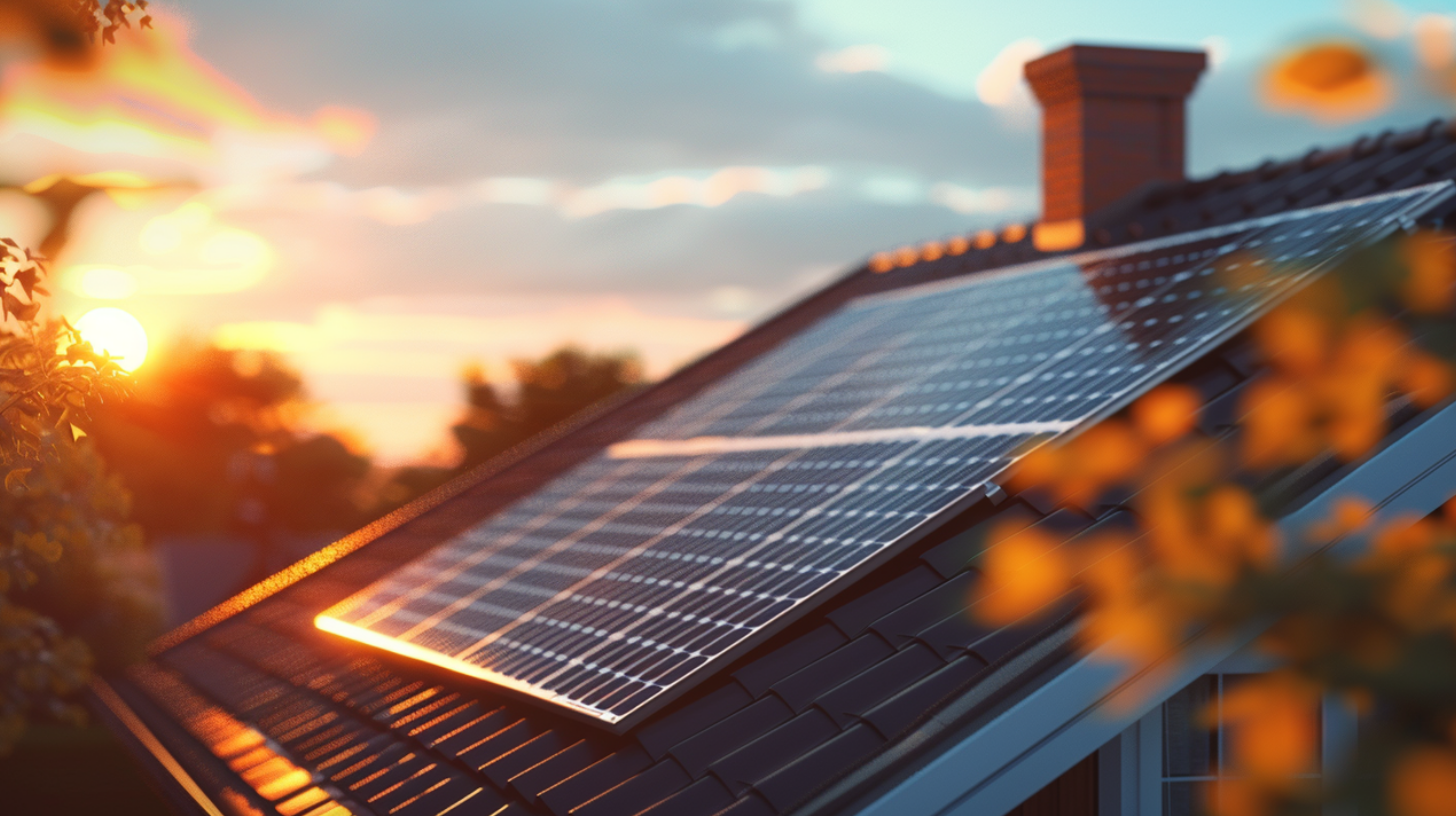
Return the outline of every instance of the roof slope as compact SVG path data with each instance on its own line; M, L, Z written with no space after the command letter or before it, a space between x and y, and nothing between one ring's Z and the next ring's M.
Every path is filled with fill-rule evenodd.
M975 249L966 241L934 245L885 275L863 267L652 389L597 414L536 448L516 452L209 613L160 641L152 661L97 687L105 712L169 780L190 779L202 811L241 813L566 814L787 813L813 800L821 810L847 807L938 749L934 737L973 721L1027 689L1063 652L1071 601L1022 626L992 631L973 624L964 609L978 575L969 564L992 518L1026 513L1073 545L1093 526L1126 523L1115 496L1093 518L1029 495L976 505L833 601L804 618L635 730L620 736L497 693L491 687L348 644L313 629L314 614L510 501L856 296L1043 257L1024 239ZM1150 188L1116 205L1088 225L1095 243L1116 244L1456 177L1456 132L1441 122L1418 130L1366 139L1345 148L1206 180ZM1229 431L1239 391L1255 372L1247 349L1237 338L1178 375L1205 395L1204 432ZM1294 500L1332 475L1333 466L1300 469L1271 489ZM847 772L874 760L885 768L879 779L831 789ZM956 723L928 722L952 700L958 701Z

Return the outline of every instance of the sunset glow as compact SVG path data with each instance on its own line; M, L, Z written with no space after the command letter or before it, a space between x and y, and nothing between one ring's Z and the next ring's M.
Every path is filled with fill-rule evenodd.
M98 350L111 354L122 367L130 371L139 367L146 359L149 344L147 334L140 321L128 312L114 307L101 307L88 312L75 322L75 326L85 340Z

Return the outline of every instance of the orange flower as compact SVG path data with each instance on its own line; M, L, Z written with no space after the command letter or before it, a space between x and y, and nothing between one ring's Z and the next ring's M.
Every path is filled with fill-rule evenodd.
M1372 116L1387 108L1394 98L1393 84L1383 68L1359 45L1347 42L1324 42L1290 52L1270 66L1263 77L1262 92L1265 104L1276 110L1304 113L1317 121L1328 122L1354 121Z
M1450 310L1456 300L1452 285L1456 283L1456 243L1449 236L1422 230L1406 238L1401 245L1401 256L1408 269L1408 275L1400 290L1403 302L1413 311L1425 314L1439 314Z
M1456 379L1449 364L1431 355L1420 352L1413 352L1409 356L1403 369L1400 374L1399 386L1419 408L1429 408L1441 403L1456 390Z
M1225 692L1222 704L1223 718L1229 726L1229 756L1235 769L1270 787L1286 789L1295 783L1295 777L1314 769L1320 740L1318 709L1319 694L1317 689L1286 674L1272 674L1251 679Z
M1271 378L1252 384L1240 400L1243 416L1242 455L1245 465L1255 469L1300 462L1318 453L1321 447L1318 437L1312 434L1317 405L1307 387L1302 382L1280 378Z
M996 625L1007 625L1043 609L1071 588L1072 571L1058 548L1060 541L1037 527L1018 528L1014 525L1004 525L991 533L992 544L982 556L983 581L977 590L973 613L984 621Z
M1456 816L1456 753L1447 748L1430 746L1414 749L1400 759L1391 773L1388 792L1391 809L1396 816Z
M1137 401L1132 407L1132 418L1140 434L1151 444L1158 445L1173 441L1189 433L1196 426L1202 400L1196 389L1185 385L1165 384L1154 389Z

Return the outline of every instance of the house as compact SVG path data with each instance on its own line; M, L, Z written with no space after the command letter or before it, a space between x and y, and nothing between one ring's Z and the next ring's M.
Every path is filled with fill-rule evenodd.
M1253 300L1189 335L1181 327L1218 317L1175 310L1126 328L1125 344L1065 365L1092 386L1071 392L1053 384L1023 400L968 400L956 389L1001 388L993 374L1098 348L1077 339L1116 331L1098 315L1132 313L1117 289L1183 285L1203 258L1257 230L1324 258L1372 230L1441 223L1455 208L1456 128L1442 121L1203 180L1183 178L1184 103L1205 64L1202 53L1073 46L1028 64L1027 75L1044 109L1045 216L1037 226L964 236L879 255L685 370L498 460L306 559L161 638L147 663L94 684L95 705L182 812L214 814L551 814L1062 814L1186 814L1191 770L1164 758L1226 675L1259 670L1237 640L1196 640L1164 671L1140 674L1072 648L1080 610L1067 603L1004 629L981 626L964 610L979 575L972 561L990 523L1016 512L1069 541L1126 514L1115 502L1091 516L1031 494L1009 495L994 480L1017 440L1106 416L1151 378L1189 383L1205 397L1204 433L1235 432L1237 396L1259 369L1243 331ZM1351 466L1317 462L1285 478L1289 527L1324 514L1333 496L1359 493L1389 511L1431 512L1456 491L1456 407L1409 415L1373 456ZM772 564L719 555L799 538L782 532L809 517L836 519L835 535L793 542L818 559L832 543L837 561L782 558ZM518 597L545 588L543 604L595 604L591 626L551 618ZM979 386L954 378L912 390L904 377L962 366L994 369ZM1353 718L1330 703L1321 734L1331 757L1352 734ZM580 589L582 582L623 579L618 601ZM546 563L567 580L562 591L528 582ZM1110 276L1106 303L1081 281L1092 269ZM541 541L530 558L505 559L506 541ZM699 549L653 549L664 536L689 537ZM999 412L977 425L953 421L978 406ZM773 569L782 592L745 591ZM1124 345L1159 363L1119 362ZM717 532L692 525L711 512L722 522Z

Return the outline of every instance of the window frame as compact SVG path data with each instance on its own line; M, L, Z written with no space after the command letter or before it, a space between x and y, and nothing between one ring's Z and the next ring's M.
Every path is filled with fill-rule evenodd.
M1164 741L1163 704L1161 700L1151 711L1098 750L1098 816L1163 816ZM1330 786L1338 776L1358 736L1358 716L1352 707L1341 698L1326 693L1321 700L1321 776L1323 784ZM1206 674L1256 674L1274 670L1278 664L1271 658L1243 650L1210 669Z

